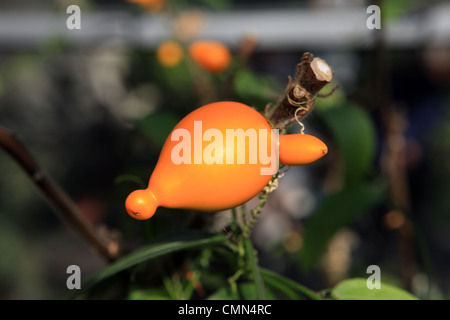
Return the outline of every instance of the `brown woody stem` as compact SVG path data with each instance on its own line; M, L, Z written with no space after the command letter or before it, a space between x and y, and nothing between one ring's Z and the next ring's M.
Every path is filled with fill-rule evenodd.
M54 182L50 178L40 167L37 162L15 134L5 129L0 127L0 146L21 166L32 181L58 213L82 235L87 241L91 245L92 249L108 262L111 262L117 258L119 250L118 243L103 237L96 231L89 221L85 218L76 205L62 189Z
M307 52L302 55L301 62L297 64L297 70L294 78L289 77L285 93L274 107L270 110L266 116L276 129L284 129L296 121L295 114L298 108L303 108L296 113L297 119L301 119L309 113L314 106L317 95L322 88L331 81L333 76L332 71L328 64L323 60L319 58L314 58L311 53Z

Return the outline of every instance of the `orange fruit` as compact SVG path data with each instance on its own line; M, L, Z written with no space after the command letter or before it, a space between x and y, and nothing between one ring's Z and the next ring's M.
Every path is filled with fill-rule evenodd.
M279 142L280 146L279 153L279 162L285 165L303 165L311 163L321 158L328 152L328 148L321 140L314 136L306 134L288 134L286 135L279 135Z
M138 4L140 5L147 10L153 13L157 12L162 10L165 4L165 0L126 0L127 2L132 3Z
M183 50L180 44L175 41L171 40L166 40L159 45L156 52L157 60L163 65L167 67L173 67L180 63L183 56Z
M231 61L231 53L227 46L222 43L217 41L207 40L193 42L189 47L189 53L193 60L200 66L204 69L211 72L215 73L219 73L225 70L229 65Z
M128 197L125 204L126 210L131 217L141 220L150 218L155 212L158 206L205 211L220 211L241 205L257 195L268 183L278 168L278 149L281 163L292 165L306 164L316 160L326 154L326 146L317 138L303 134L280 136L278 148L277 133L260 113L248 106L237 102L226 101L212 103L199 108L189 114L178 123L167 138L146 189L133 191Z

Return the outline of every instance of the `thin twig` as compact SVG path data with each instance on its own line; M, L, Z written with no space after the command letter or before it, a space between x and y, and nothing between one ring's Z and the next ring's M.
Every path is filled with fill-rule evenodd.
M75 228L78 232L91 246L94 252L100 255L107 262L112 262L117 258L119 251L119 246L116 241L108 240L97 232L89 221L85 218L76 205L70 198L40 167L35 159L14 133L0 127L0 145L20 166L26 173L39 190L60 215L66 221Z

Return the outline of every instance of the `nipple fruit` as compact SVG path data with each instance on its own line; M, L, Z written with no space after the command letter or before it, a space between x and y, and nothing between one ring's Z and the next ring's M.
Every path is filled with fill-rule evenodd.
M279 167L279 162L286 165L303 165L316 161L328 152L324 142L313 136L305 134L278 135L278 130L272 129L269 123L260 113L248 106L237 102L224 101L212 103L196 109L180 121L171 132L162 149L160 156L149 181L148 188L132 192L126 200L125 207L130 216L141 221L152 217L159 206L202 211L219 211L235 207L246 202L258 194L268 183Z
M166 40L159 45L156 51L156 55L157 59L163 66L168 67L173 67L179 64L183 57L183 50L180 44L175 41L171 40Z
M219 73L225 70L229 65L231 61L231 53L226 45L220 42L211 40L199 40L192 43L189 47L189 51L190 55L195 62L204 69L213 73Z

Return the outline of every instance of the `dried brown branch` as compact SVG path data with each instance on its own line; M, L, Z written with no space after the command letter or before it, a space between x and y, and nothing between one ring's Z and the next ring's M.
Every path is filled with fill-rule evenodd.
M0 145L20 166L26 173L39 190L64 220L74 227L79 234L89 243L94 252L100 255L107 262L112 262L118 257L119 249L118 242L111 239L107 239L104 235L97 232L91 224L80 211L76 205L70 198L40 167L38 163L16 135L12 132L0 127Z
M313 109L317 95L322 88L332 80L333 75L330 66L323 60L319 58L314 58L311 53L307 52L302 55L301 62L297 64L296 74L294 78L289 77L285 93L274 107L269 110L266 115L276 129L284 129L296 121L295 114L299 120L304 117ZM296 112L298 108L302 108L296 113Z

